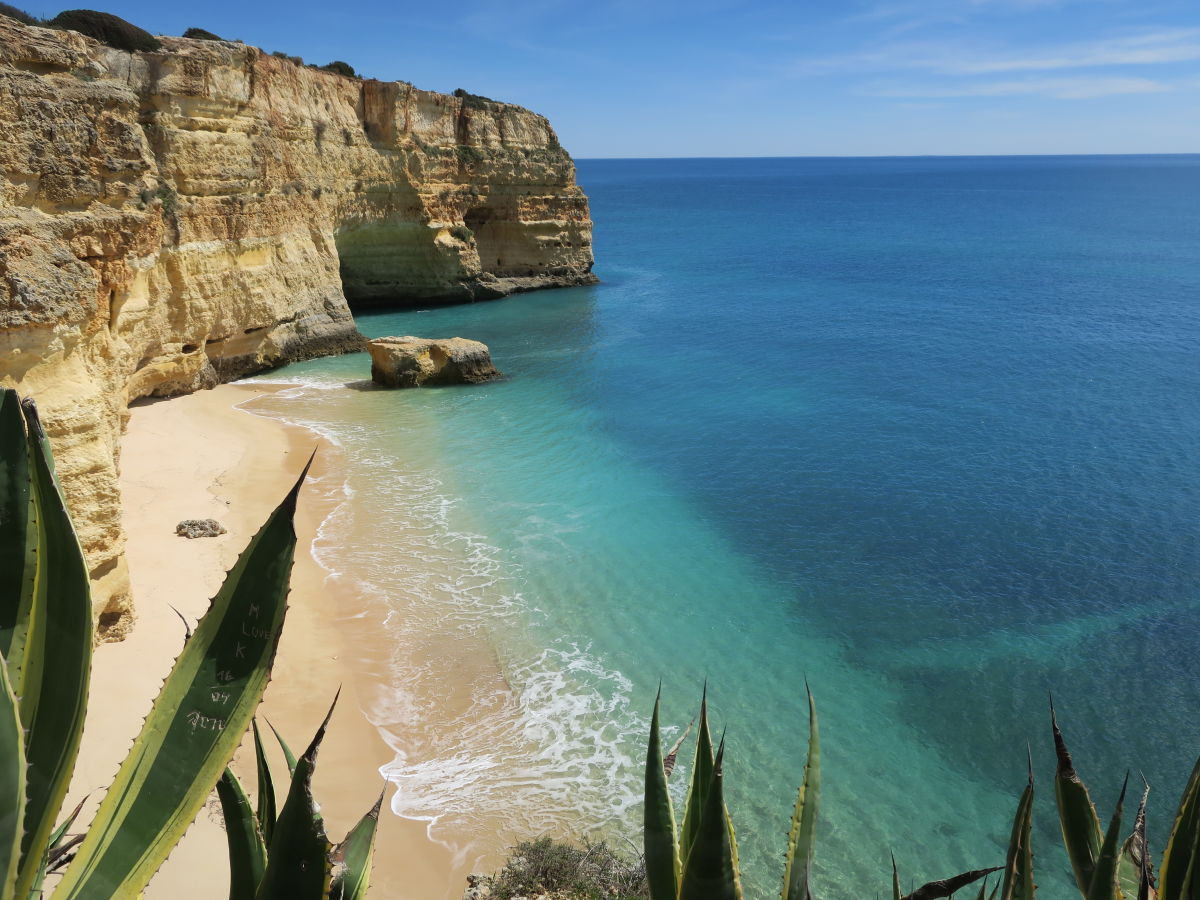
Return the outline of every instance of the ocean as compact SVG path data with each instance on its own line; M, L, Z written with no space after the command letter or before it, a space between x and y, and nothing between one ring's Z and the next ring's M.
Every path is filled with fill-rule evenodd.
M668 740L694 717L706 679L715 729L727 737L727 789L749 898L778 896L787 826L806 751L805 681L817 699L824 774L813 892L838 898L886 895L893 852L906 885L1002 862L1030 746L1038 793L1034 839L1043 896L1073 897L1054 812L1048 698L1051 693L1078 767L1106 822L1127 769L1150 782L1150 838L1157 857L1200 743L1200 156L964 158L580 160L577 176L592 200L598 285L465 305L357 315L366 335L462 336L486 342L506 379L482 386L404 391L372 390L365 354L295 364L262 377L289 385L268 411L321 432L341 448L346 483L322 486L346 499L323 524L316 551L340 588L362 598L354 627L387 637L392 650L368 663L370 714L394 749L395 813L429 820L432 835L467 835L496 862L503 845L545 833L605 838L623 850L640 848L640 792L648 719L660 681ZM681 793L691 749L672 779Z

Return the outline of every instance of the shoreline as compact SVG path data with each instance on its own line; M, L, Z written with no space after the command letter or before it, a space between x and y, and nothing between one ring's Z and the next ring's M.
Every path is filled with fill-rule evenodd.
M338 623L346 597L338 595L329 573L314 559L313 544L322 521L342 501L321 488L343 469L338 448L307 429L239 407L280 389L279 385L230 385L133 407L122 445L122 512L137 613L136 625L124 642L99 646L94 661L89 715L67 809L90 793L81 824L90 816L137 733L143 717L184 642L183 616L193 626L242 549L286 492L315 444L320 447L307 486L302 490L296 522L298 540L288 611L271 679L259 711L297 751L307 745L340 684L342 693L320 754L313 787L332 842L340 840L373 803L386 784L380 769L395 757L361 705L348 632ZM396 788L388 785L376 843L371 897L413 900L452 900L462 895L472 862L464 851L430 839L427 822L397 816L387 807ZM228 884L225 838L214 794L144 894L149 899L218 896ZM228 531L219 537L190 540L174 535L174 525L184 518L216 518ZM232 766L251 793L255 788L253 743L247 735ZM286 768L269 735L267 748L278 794L286 790Z

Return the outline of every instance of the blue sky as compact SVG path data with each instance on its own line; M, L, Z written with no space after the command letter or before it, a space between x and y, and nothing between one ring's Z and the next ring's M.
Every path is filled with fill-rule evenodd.
M654 0L459 0L438 4L342 0L335 2L164 4L160 0L95 3L154 32L178 34L191 24L320 63L342 58L368 76L409 80L421 87L446 91L459 88L528 106L550 117L566 147L577 157L1200 152L1200 0L812 0L794 3ZM54 14L58 8L18 1L35 14Z

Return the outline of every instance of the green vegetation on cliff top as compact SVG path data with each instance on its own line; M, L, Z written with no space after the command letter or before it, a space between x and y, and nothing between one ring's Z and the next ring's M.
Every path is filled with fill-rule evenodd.
M145 30L113 14L94 10L80 9L63 11L51 19L41 19L7 3L0 2L0 14L16 20L26 25L47 27L78 32L115 48L129 52L152 52L161 49L162 42ZM361 78L352 65L342 60L334 60L323 65L307 64L309 67L353 78ZM188 39L232 43L243 43L237 40L230 41L204 28L188 27L181 36ZM460 88L453 95L463 100L466 107L499 102L483 96L470 93ZM297 65L307 65L302 58L282 51L271 51L272 56L290 61Z

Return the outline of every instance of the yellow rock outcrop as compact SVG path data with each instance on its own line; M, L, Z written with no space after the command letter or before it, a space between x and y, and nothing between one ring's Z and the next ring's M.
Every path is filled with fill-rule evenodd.
M574 167L546 119L522 108L469 95L451 96L416 89L410 83L366 81L308 68L239 43L164 38L162 51L129 54L78 34L23 26L0 15L0 382L38 400L92 572L99 628L106 639L118 638L130 627L133 610L122 552L117 471L122 420L133 399L192 391L286 361L361 347L349 305L409 300L489 298L518 290L592 282L591 225L586 197L574 182Z

